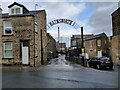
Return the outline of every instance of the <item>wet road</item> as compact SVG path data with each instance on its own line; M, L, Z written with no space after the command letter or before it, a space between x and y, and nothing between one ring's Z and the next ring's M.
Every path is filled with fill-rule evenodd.
M97 69L83 67L79 65L75 64L73 64L65 60L65 56L60 56L59 58L53 59L49 62L49 64L45 66L41 69L36 71L32 71L14 72L4 72L3 75L3 88L117 88L118 86L118 71L116 67L113 71L107 70L95 70Z

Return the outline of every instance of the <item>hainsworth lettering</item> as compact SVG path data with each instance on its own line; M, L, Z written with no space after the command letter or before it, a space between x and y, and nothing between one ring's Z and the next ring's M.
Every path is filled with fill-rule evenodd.
M56 19L52 21L48 24L48 27L52 26L59 23L64 23L74 26L75 24L76 23L69 19Z

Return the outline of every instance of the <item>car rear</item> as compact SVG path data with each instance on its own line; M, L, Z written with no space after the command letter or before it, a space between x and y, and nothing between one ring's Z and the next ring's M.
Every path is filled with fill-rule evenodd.
M101 67L105 68L110 67L108 68L113 69L113 63L111 59L106 57L104 57L100 59L100 63Z

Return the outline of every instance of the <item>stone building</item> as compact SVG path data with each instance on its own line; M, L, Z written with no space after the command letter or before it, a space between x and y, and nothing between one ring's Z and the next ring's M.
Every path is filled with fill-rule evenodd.
M79 57L81 55L82 51L81 52L82 46L82 40L81 35L72 35L71 40L71 45L69 49L70 55L72 57ZM84 40L86 37L90 37L94 35L92 34L84 34L83 37Z
M41 10L29 11L25 6L15 2L14 3L8 6L9 10L9 13L6 13L2 14L2 50L2 63L5 64L10 64L19 65L17 64L23 65L38 66L45 63L47 59L47 48L45 47L47 43L46 23L46 14L45 10Z
M108 45L109 47L109 42L108 38L105 33L103 33L89 37L85 38L84 43L85 51L89 56L90 58L94 58L96 56L109 56L109 49Z
M109 46L110 54L109 52L110 56L111 57L112 57L112 53L111 49L112 51L111 46L112 36L110 36L108 37L109 41Z
M56 46L58 55L60 53L65 54L67 49L66 44L67 43L58 43L57 41Z
M59 50L62 51L60 52L65 54L66 52L67 46L66 48L66 43L59 43Z
M72 47L75 48L81 48L82 42L81 44L82 38L81 40L81 35L72 35L71 40L71 49ZM93 34L84 34L83 37L83 39L90 36L93 36Z
M112 30L113 34L111 42L111 48L112 58L114 62L115 63L120 65L120 7L110 15L112 15Z
M56 41L48 32L47 35L47 55L48 59L50 59L56 57Z

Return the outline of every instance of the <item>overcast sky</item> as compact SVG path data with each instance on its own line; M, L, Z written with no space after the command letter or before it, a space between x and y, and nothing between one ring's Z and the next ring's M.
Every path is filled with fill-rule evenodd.
M35 10L35 4L38 4L38 6L36 6L36 9L39 10L45 9L47 14L47 23L51 22L52 20L61 18L66 19L70 19L75 22L79 25L79 27L83 26L84 30L84 33L88 33L99 34L103 32L105 32L108 36L112 35L112 20L111 13L115 11L118 7L118 1L120 0L99 0L101 1L95 0L59 0L28 0L30 1L24 0L0 0L0 3L3 10L3 13L7 13L8 12L8 8L7 6L11 4L15 1L19 3L24 5L24 6L30 10ZM67 24L61 24L63 23L55 25L51 27L46 31L49 32L57 41L57 28L60 27L60 36L62 36L62 38L63 42L67 41L67 46L71 44L68 43L70 38L73 34L80 34L80 28L75 29L75 28Z

